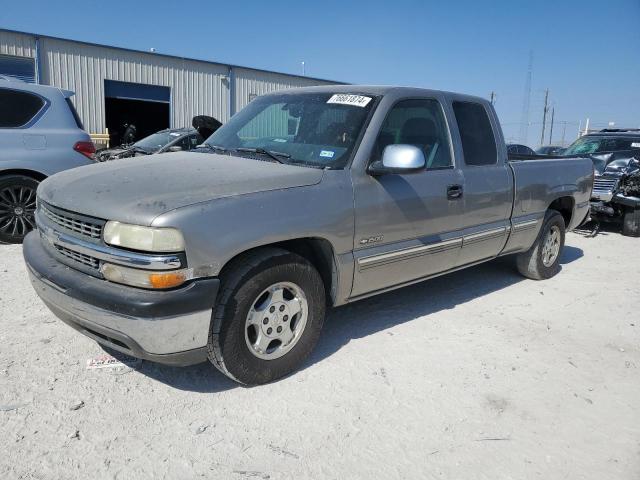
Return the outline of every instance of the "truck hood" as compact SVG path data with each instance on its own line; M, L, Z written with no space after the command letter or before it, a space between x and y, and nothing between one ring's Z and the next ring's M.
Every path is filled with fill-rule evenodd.
M598 175L609 174L621 174L628 173L629 170L637 169L640 164L640 160L631 155L626 152L613 152L615 153L593 154L590 156L594 164L595 173Z
M120 160L116 162L99 163L61 172L45 180L38 189L38 198L57 207L93 217L149 226L155 217L174 209L216 199L266 191L312 185L321 182L323 171L318 169L287 165L234 156L204 153L175 152Z

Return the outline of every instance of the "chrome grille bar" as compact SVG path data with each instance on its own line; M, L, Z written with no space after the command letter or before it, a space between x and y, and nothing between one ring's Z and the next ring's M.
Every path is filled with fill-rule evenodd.
M42 212L49 220L55 224L73 232L94 239L100 239L102 231L102 226L100 225L77 219L67 215L53 211L44 204L40 207Z
M612 196L618 185L619 180L616 178L610 178L596 177L594 181L592 193L593 197L602 200L607 201L611 200Z
M54 245L55 249L62 255L73 260L83 264L96 270L100 269L99 268L99 260L95 258L85 254L79 253L59 245Z

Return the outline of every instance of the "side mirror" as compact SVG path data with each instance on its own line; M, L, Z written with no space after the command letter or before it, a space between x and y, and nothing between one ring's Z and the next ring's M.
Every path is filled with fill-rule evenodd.
M183 150L182 147L178 146L172 146L167 150L170 152L178 152Z
M424 154L421 149L413 145L403 144L397 144L395 145L389 145L384 149L381 161L375 161L369 166L368 171L371 175L396 174L400 174L415 173L424 169L426 164Z

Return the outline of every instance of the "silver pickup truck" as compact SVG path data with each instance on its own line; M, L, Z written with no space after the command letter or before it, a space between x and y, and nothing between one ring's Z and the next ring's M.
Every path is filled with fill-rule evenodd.
M256 98L193 153L179 152L93 165L57 174L39 185L36 218L38 228L24 241L24 256L34 288L49 308L63 321L102 344L137 357L173 365L191 365L209 359L222 373L243 384L252 385L273 381L296 370L316 345L328 306L338 306L512 253L520 273L532 279L545 279L557 274L566 231L578 226L588 214L594 171L590 158L509 160L498 119L490 103L478 97L423 89L350 85L293 89Z

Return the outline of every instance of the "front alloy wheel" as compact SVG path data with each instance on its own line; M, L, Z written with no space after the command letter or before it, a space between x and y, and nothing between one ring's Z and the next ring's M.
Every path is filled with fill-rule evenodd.
M296 284L289 282L279 282L267 288L257 297L250 310L246 320L245 339L252 353L259 358L266 360L273 360L286 354L295 346L303 334L307 322L308 303L303 290Z
M308 260L294 253L279 248L267 247L248 252L226 266L221 277L221 289L218 293L211 323L208 348L209 360L223 373L237 382L247 385L264 384L288 375L300 367L317 342L323 324L326 304L324 284L318 271Z

